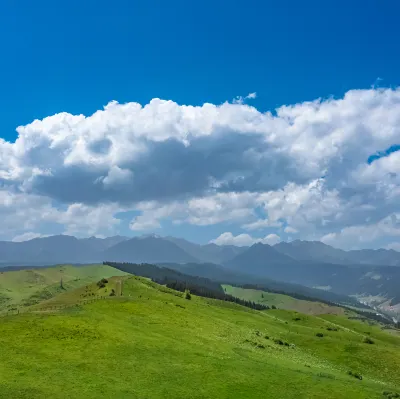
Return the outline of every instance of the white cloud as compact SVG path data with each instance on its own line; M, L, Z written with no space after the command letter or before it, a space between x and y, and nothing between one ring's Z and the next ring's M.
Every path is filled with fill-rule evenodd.
M211 225L226 222L238 222L242 220L247 219L253 215L253 209L257 202L257 193L252 193L244 192L242 193L220 193L203 197L193 198L187 201L174 201L170 203L164 204L154 201L139 203L136 208L143 213L131 221L130 228L137 231L144 230L150 230L160 228L160 220L167 218L172 218L176 224L188 223L193 225L202 226Z
M280 238L277 234L270 234L262 238L254 238L248 234L240 234L235 236L230 232L225 232L215 239L210 241L210 243L214 243L218 245L227 245L246 246L250 246L256 243L261 243L270 245L274 245L282 240Z
M110 169L107 174L108 175L101 180L106 187L124 184L129 184L133 177L133 175L132 171L126 169L122 169L115 165L110 168Z
M269 219L259 219L254 222L243 224L242 228L246 230L260 230L271 227L280 227L282 223L278 221L271 222Z
M11 240L14 242L20 242L32 240L32 239L37 238L45 237L46 236L39 233L29 232L27 232L16 236Z
M64 233L71 235L82 235L82 234L91 236L94 235L104 235L116 233L120 222L121 221L114 216L119 209L116 206L107 204L95 207L88 206L84 204L75 203L67 207L65 212L58 212L54 220L55 221L66 226Z
M385 246L386 249L390 249L400 252L400 242L393 242Z
M251 92L253 93L250 93L244 98L249 99L256 99L257 95L257 93L255 92Z
M321 241L327 244L344 248L349 249L360 247L368 247L370 243L372 243L384 237L388 238L393 237L400 237L400 213L392 214L373 224L357 225L346 227L337 232L327 234L321 237Z
M61 113L18 127L18 139L13 143L0 139L0 215L2 222L2 237L11 238L31 231L42 232L43 223L61 224L65 231L78 234L107 234L120 228L117 212L135 210L142 213L129 225L132 230L158 229L164 219L171 219L174 223L199 225L236 224L246 230L281 233L282 226L296 230L301 238L322 237L328 242L343 246L389 244L395 235L392 230L379 227L376 234L371 226L381 226L381 221L400 212L400 152L394 152L367 164L368 157L400 143L400 89L373 88L368 90L351 90L340 99L318 100L279 107L274 114L261 112L244 102L256 98L256 92L221 105L205 104L201 106L180 105L172 101L154 99L148 104L110 102L105 108L89 116ZM263 210L264 219L258 218L257 208Z
M219 245L228 245L245 246L249 246L255 243L254 239L249 235L247 234L240 234L236 236L233 236L233 234L229 232L225 232L215 239L210 241L210 243L213 243Z
M286 226L288 227L285 227L284 232L288 234L294 234L299 233L297 232L299 231L294 228L290 226Z
M265 244L272 245L274 245L281 241L281 239L278 235L273 233L266 236L259 242L261 242Z
M244 104L245 101L251 99L256 99L257 97L257 93L255 92L251 92L253 93L250 93L246 96L245 97L241 96L237 96L234 100L233 98L233 104Z

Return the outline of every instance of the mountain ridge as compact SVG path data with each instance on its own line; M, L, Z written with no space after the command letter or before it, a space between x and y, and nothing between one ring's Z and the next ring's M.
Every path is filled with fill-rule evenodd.
M166 242L172 243L187 254L178 255L188 261L194 261L202 263L208 263L225 264L247 251L252 247L229 245L218 245L214 243L202 244L194 243L183 238L169 236L163 237L152 234L134 237L119 236L119 235L102 238L95 237L79 238L69 235L58 235L35 238L24 242L0 241L0 264L24 264L28 263L32 264L39 263L50 264L56 262L75 262L80 263L102 261L110 248L123 242L138 239L142 240L149 239L154 239L153 243L164 247ZM378 266L400 266L400 252L386 249L367 249L347 251L333 247L319 241L306 241L296 240L289 242L282 242L269 247L275 249L274 256L277 260L278 256L276 252L302 262L315 262L353 266L373 265ZM171 245L171 250L178 254L177 248ZM168 260L175 261L172 256L168 255ZM167 259L160 259L160 261L166 261Z

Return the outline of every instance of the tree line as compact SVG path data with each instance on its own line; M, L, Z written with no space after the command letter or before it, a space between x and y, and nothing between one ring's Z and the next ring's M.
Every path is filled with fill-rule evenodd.
M145 263L140 264L123 262L110 262L106 261L102 263L128 273L139 276L149 278L154 282L172 289L182 292L188 290L194 295L231 302L257 310L266 310L270 308L264 305L249 301L244 300L225 293L220 283L218 283L206 278L189 275L167 268Z
M223 292L215 291L210 290L204 287L189 283L185 281L174 281L166 279L157 283L165 285L169 288L182 292L189 290L191 294L204 297L226 301L231 302L250 308L257 310L266 310L270 308L267 306L250 301L244 300L234 296L227 294Z

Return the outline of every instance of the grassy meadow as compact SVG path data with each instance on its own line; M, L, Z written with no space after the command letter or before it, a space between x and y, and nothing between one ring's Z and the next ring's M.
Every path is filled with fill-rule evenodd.
M384 398L383 392L400 392L400 337L382 330L381 326L348 319L345 315L325 314L314 316L282 309L257 311L231 303L193 296L190 300L184 299L182 294L137 276L119 276L116 270L103 288L99 288L95 280L30 306L27 312L0 317L0 397L9 398L220 398ZM347 373L362 375L362 381ZM365 342L366 336L372 341L371 345ZM109 297L113 289L118 295Z
M40 268L12 271L0 272L0 314L6 312L10 309L19 309L23 311L29 306L55 296L66 291L72 290L102 278L125 275L126 273L105 265L90 265L82 266L58 265L53 267ZM63 287L61 289L61 279Z
M222 285L226 293L237 297L243 299L269 306L274 306L280 309L293 310L298 312L312 315L327 314L345 315L346 310L341 307L328 305L320 302L303 300L296 299L287 295L273 293L252 289L247 289L226 285Z

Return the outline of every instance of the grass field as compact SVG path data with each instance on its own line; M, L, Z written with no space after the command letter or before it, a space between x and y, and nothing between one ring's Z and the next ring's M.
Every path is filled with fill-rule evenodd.
M45 299L50 298L65 291L71 290L105 277L124 275L125 273L108 266L102 265L72 266L70 265L62 265L54 267L2 272L0 270L0 314L12 309L19 309L23 310L28 306L39 302ZM63 288L59 287L62 278Z
M400 392L400 337L381 330L379 325L373 326L332 314L321 315L317 317L284 310L256 311L231 303L192 296L191 300L182 299L182 294L138 277L112 277L104 288L99 289L95 283L85 285L29 307L30 313L0 317L0 397L21 398L236 398L382 398L383 391ZM111 290L122 286L122 296L108 296ZM83 305L79 301L99 297L107 298ZM362 373L362 381L348 375L348 371ZM52 311L55 303L69 306L59 311ZM362 343L366 335L373 340L374 344ZM277 340L287 342L290 346L280 345Z
M243 299L270 306L275 306L280 309L293 310L298 312L313 315L328 314L345 315L345 309L337 306L332 306L318 302L296 299L286 295L266 292L264 291L252 289L246 289L238 287L234 287L229 285L222 285L226 293Z

